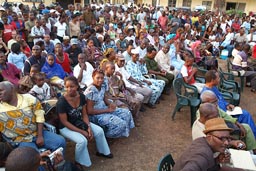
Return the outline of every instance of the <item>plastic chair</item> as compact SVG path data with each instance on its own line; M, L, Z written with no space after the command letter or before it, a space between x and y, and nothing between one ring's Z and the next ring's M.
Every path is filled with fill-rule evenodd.
M239 77L240 78L241 92L243 92L244 83L244 79L245 77L241 75L242 74L238 71L236 71L232 70L232 63L230 58L228 58L227 61L227 69L229 74L230 72L230 75L228 77L229 80L234 80L235 77Z
M232 75L231 73L223 72L222 68L219 68L219 75L221 80L220 81L220 88L227 90L232 90L230 91L236 92L240 94L240 90L241 88L239 84L240 83L235 82L237 81L231 80L226 79L233 76Z
M175 163L171 154L168 154L164 156L160 161L158 165L158 171L172 171L173 169L173 167Z
M186 84L183 80L183 78L176 78L173 82L173 88L177 98L177 103L172 113L172 119L174 120L176 112L180 110L183 106L190 106L191 118L191 126L192 126L196 116L196 112L200 103L199 95L196 87L191 85Z

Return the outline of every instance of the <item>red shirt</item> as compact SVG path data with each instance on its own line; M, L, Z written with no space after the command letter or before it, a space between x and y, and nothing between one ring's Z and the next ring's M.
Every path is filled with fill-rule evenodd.
M15 30L13 26L9 24L4 24L3 39L6 44L8 43L8 41L12 39L12 31L14 31Z
M1 73L4 78L4 79L9 81L15 85L18 85L19 78L18 78L21 72L14 64L6 62L8 63L6 63L7 67L6 68L2 68L1 71Z
M188 66L184 65L187 69L188 77L190 77L193 70L193 66ZM194 78L195 77L192 77L188 84L191 85L195 83L196 82Z
M67 53L64 52L63 54L64 60L62 62L58 60L60 59L56 58L56 63L60 64L65 72L69 74L72 72L70 65L69 57Z

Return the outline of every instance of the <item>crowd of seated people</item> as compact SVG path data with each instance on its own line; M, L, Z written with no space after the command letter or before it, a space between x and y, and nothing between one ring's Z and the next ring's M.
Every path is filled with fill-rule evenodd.
M255 61L247 61L256 42L253 16L247 16L243 14L241 18L223 13L220 17L217 13L206 11L201 13L178 10L161 9L150 6L117 6L106 4L91 4L84 7L69 5L69 9L64 9L58 4L47 7L41 2L38 8L34 7L16 8L9 6L1 10L0 31L2 35L0 42L0 91L1 109L0 116L1 132L6 141L14 147L29 146L33 148L44 147L53 150L61 146L65 149L65 142L64 137L76 143L75 152L75 162L78 167L88 167L92 164L87 147L88 142L95 138L97 149L97 155L109 158L113 157L106 138L128 137L135 126L140 127L141 118L139 112L146 112L147 108L154 109L164 99L163 95L172 95L171 90L173 80L178 77L183 77L184 82L197 87L199 94L209 90L215 93L218 100L218 109L224 112L233 109L233 105L227 103L219 94L217 87L219 83L219 77L217 71L209 71L205 76L206 84L197 83L195 79L197 71L195 65L207 65L206 60L211 60L215 61L221 50L226 48L233 57L233 69L242 73L246 78L252 92L256 92ZM245 142L248 150L255 150L251 138L256 135L256 127L249 111L243 110L241 114L236 116L232 121L243 131L244 135L249 131L249 142ZM60 135L54 134L43 130L44 116L50 101L54 101L59 119L58 127ZM24 121L20 132L13 128L9 130L12 122L17 122L16 117L21 117ZM52 135L55 142L46 143ZM7 113L15 113L6 120ZM207 121L198 119L203 124ZM25 133L29 127L30 134Z

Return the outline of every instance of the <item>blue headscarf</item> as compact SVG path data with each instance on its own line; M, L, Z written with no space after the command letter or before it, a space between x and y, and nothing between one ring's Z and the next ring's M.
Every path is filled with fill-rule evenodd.
M175 36L176 38L176 34L170 34L166 37L166 41L167 41L174 38Z
M46 60L41 70L43 72L46 74L47 79L51 79L52 77L56 76L62 79L64 79L66 75L66 74L61 65L56 63L56 58L54 54L48 54L47 57L47 59L50 55L54 57L54 63L51 65L49 65L49 64Z

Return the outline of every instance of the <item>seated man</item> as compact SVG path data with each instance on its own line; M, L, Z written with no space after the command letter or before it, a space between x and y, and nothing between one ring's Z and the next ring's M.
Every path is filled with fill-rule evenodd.
M63 137L45 130L43 130L44 116L44 112L40 103L36 98L29 94L17 94L14 87L11 83L7 81L0 82L0 102L1 100L0 109L0 123L1 131L5 140L12 144L14 148L15 147L28 146L36 149L40 148L44 148L49 149L53 151L61 146L64 150L66 145L65 140Z
M0 52L0 62L1 74L4 79L9 81L16 86L17 86L20 78L21 78L22 74L21 70L16 67L17 66L11 63L7 62L7 58L3 52L1 50Z
M230 133L233 129L228 128L223 118L214 118L207 121L206 120L204 133L206 134L206 137L201 137L194 140L191 144L184 152L176 162L174 168L175 171L187 170L192 171L208 171L212 170L217 171L222 170L226 170L233 171L240 170L242 169L231 168L227 166L220 166L220 163L230 163L230 154L225 154L229 144ZM220 154L216 157L214 157L215 152L216 153Z
M200 118L197 119L194 123L192 129L192 136L193 140L201 137L205 137L206 136L203 131L205 130L205 122L209 120L210 119L219 117L218 109L216 105L211 103L206 103L208 102L201 104L199 110L200 114ZM229 144L232 148L239 149L248 150L252 150L252 146L255 146L255 139L251 139L251 143L249 149L244 142L236 138L232 131L231 133L231 140L229 143ZM223 118L225 120L226 124L230 124L231 123L227 120L226 120ZM254 137L251 131L250 133L250 137Z
M156 55L156 49L152 46L148 46L147 49L147 53L145 57L144 57L147 69L149 74L154 74L156 75L156 79L161 80L163 80L165 83L165 88L164 90L167 95L170 94L170 90L172 86L173 78L174 80L174 75L170 73L169 73L160 67L156 61L154 59Z
M86 60L86 55L84 53L80 53L78 56L78 64L74 67L74 71L73 72L74 76L78 79L80 86L81 89L84 90L93 82L92 77L92 73L94 69L92 65L88 62Z
M124 66L126 61L125 62L125 57L122 55L118 55L116 61L115 67L115 71L120 73L122 75L122 79L124 82L126 87L130 88L136 92L138 94L144 95L143 96L144 98L143 103L145 104L149 104L149 100L152 94L152 90L149 88L145 86L142 85L144 84L140 82L133 78L127 71ZM141 111L145 111L145 109L142 105Z
M229 124L234 124L240 131L240 135L237 136L239 137L235 137L235 138L243 140L246 144L246 149L248 150L252 150L255 152L256 147L256 143L254 135L249 125L247 124L240 124L237 120L237 119L229 115L221 109L218 106L218 115L215 117L220 117L224 119L225 121L231 123ZM205 121L214 117L205 113L201 113L199 110L197 113L197 119L194 123L192 129L192 136L193 140L200 137L204 136L206 134L203 134L204 126ZM201 94L201 102L204 103L211 103L217 105L218 100L214 93L208 89Z
M205 75L205 79L206 83L201 93L202 93L206 90L210 90L210 91L214 92L214 93L218 99L218 104L219 108L226 112L228 110L233 110L235 106L226 102L224 98L220 92L219 91L217 87L220 81L220 78L218 72L213 70L209 70ZM243 109L241 114L239 115L235 115L233 116L239 120L236 120L240 123L244 123L248 124L251 128L253 132L255 137L256 137L256 127L252 117L250 113L247 111Z
M157 62L160 67L169 73L170 73L176 76L179 72L178 70L177 70L171 65L169 55L170 46L168 43L164 45L161 50L157 53L155 57L155 61Z
M192 85L196 87L199 93L201 92L205 84L201 83L197 83L195 80L196 75L197 71L197 68L195 67L193 67L194 59L191 53L189 52L187 52L184 54L185 58L185 64L182 66L181 71L182 76L184 80L187 84Z

